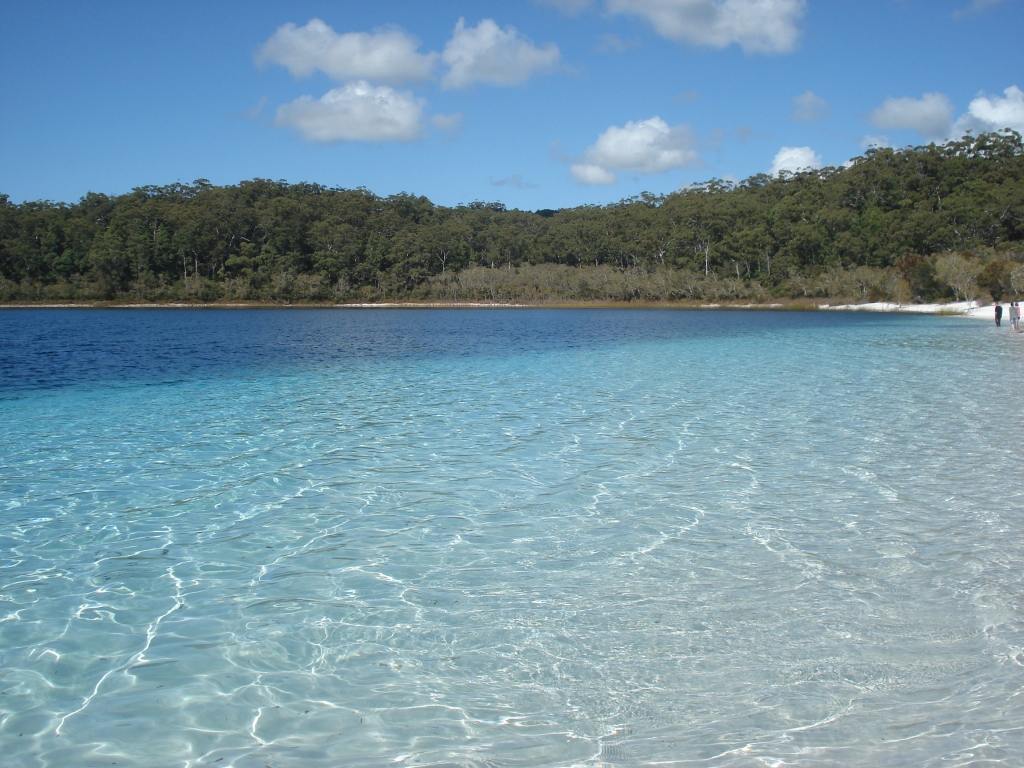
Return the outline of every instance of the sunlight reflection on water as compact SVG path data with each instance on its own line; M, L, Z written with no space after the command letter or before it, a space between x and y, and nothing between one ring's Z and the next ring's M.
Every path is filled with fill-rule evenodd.
M0 312L9 347L3 350L0 611L0 751L17 765L369 766L374 765L923 765L1012 764L1024 750L1022 570L1019 415L1006 386L1024 373L1017 340L964 319L795 313L574 311L148 312Z

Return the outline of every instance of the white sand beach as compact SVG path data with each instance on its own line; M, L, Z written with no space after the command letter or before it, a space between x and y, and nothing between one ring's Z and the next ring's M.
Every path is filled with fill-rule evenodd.
M888 302L878 302L859 304L829 305L820 305L821 309L853 311L898 312L936 314L953 314L993 321L994 317L994 305L990 303L971 301L925 304L900 304ZM1008 321L1008 312L1009 302L1002 302L1004 310L1004 320Z
M254 302L210 303L141 303L119 304L88 303L0 304L3 309L55 309L66 308L157 309L161 308L188 309L230 308L239 309L274 308L308 308L315 306L343 309L392 309L397 308L448 309L551 308L559 306L606 308L635 308L639 306L672 306L655 302L649 305L611 302L587 302L559 304L531 303L471 302L387 302L309 305L300 304L290 305ZM877 312L891 312L956 315L993 321L994 305L989 302L957 302L920 304L900 304L892 302L870 302L854 304L819 304L814 308L821 310ZM686 309L748 309L752 310L781 309L794 306L782 302L766 303L725 304L713 303L684 305ZM1009 302L1003 301L1003 322L1009 326ZM808 309L804 303L797 308Z

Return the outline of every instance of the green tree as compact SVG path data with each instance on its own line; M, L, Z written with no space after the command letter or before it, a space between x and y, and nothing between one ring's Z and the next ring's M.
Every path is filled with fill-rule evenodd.
M1013 292L1012 283L1013 263L1003 260L993 260L984 266L978 274L978 282L983 289L988 292L994 301L1001 301L1004 295Z

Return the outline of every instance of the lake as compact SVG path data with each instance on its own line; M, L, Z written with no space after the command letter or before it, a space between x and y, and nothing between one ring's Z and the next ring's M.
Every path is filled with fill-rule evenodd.
M1024 344L1005 328L966 318L865 313L641 310L0 309L0 762L14 766L217 766L296 768L351 766L900 766L1019 765L1024 753L1024 520L1020 418Z

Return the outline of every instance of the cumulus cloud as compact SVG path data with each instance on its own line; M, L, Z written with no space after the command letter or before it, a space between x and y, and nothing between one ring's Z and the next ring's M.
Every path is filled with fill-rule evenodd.
M407 92L400 92L386 86L375 87L364 81L357 81L332 90L318 100L306 95L278 108L275 123L296 128L306 140L319 142L354 141L375 141L379 142L408 141L418 138L421 128L424 101Z
M946 136L950 128L954 108L948 97L940 93L926 93L919 99L908 97L886 99L881 106L872 112L870 119L873 125L884 130L895 129L913 129L925 138L936 138Z
M314 18L301 28L290 22L282 26L265 42L256 55L256 64L263 65L270 63L282 65L295 77L306 77L318 70L339 81L363 79L378 83L395 84L429 79L437 57L437 53L421 54L416 51L420 43L399 28L378 29L371 33L351 33L339 34L323 21Z
M617 178L615 174L599 166L585 163L578 163L571 166L571 173L574 179L580 183L590 185L610 185L617 182Z
M792 99L793 107L792 119L800 121L812 121L824 118L829 114L830 108L827 102L815 94L811 90L805 93L797 96Z
M981 95L971 101L967 112L958 118L953 127L952 136L958 139L968 131L972 131L975 135L1009 128L1024 134L1024 91L1015 85L1004 90L1004 98Z
M464 19L460 18L441 58L451 68L441 81L444 88L464 88L479 82L493 85L510 86L521 84L535 74L553 71L561 62L561 53L554 43L538 47L528 40L520 37L518 31L511 26L503 30L491 19L485 19L475 27L466 27Z
M599 136L597 142L586 151L580 162L571 165L571 173L576 180L584 184L613 184L617 179L613 171L633 171L643 173L657 173L694 164L700 160L696 147L697 141L690 128L685 125L670 126L657 116L647 120L627 123L624 127L612 126Z
M799 26L806 9L806 0L608 0L607 6L610 13L638 15L648 20L659 35L671 40L721 48L737 43L746 53L787 53L794 49L800 33Z
M783 146L775 156L770 174L774 176L783 171L793 172L810 169L819 169L822 165L822 158L809 147L793 147Z

